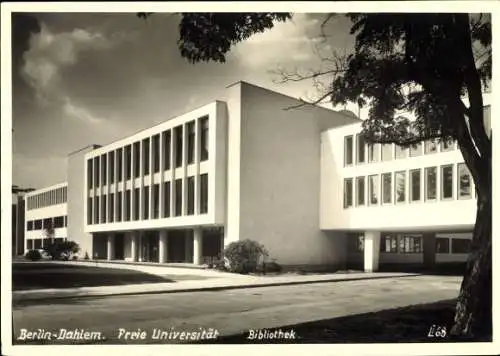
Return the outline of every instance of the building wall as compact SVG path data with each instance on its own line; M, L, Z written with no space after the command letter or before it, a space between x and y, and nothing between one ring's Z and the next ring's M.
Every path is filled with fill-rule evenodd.
M86 214L84 209L85 195L85 165L84 157L86 153L99 146L91 145L69 155L67 161L68 193L68 201L67 205L68 215L68 239L72 240L78 243L80 247L79 257L83 258L87 252L89 257L92 257L93 246L92 241L92 236L84 230Z
M343 230L379 230L392 231L418 230L422 231L429 230L435 231L453 228L467 230L472 228L475 222L476 202L474 198L474 189L472 183L472 197L468 199L457 199L458 188L457 173L457 164L464 161L458 148L450 151L428 154L383 162L374 163L354 164L348 167L344 167L344 136L349 135L354 135L362 130L359 123L345 127L329 130L322 133L321 195L321 221L320 225L322 229ZM374 175L379 175L379 203L375 206L366 205L368 198L368 179L365 180L365 206L356 206L356 187L353 191L354 205L349 208L344 208L344 178L353 178L353 184L355 188L355 177ZM399 171L406 171L406 202L394 204L394 173L392 177L392 202L388 204L381 204L381 173L393 173ZM453 199L445 200L440 199L441 188L441 180L440 167L444 165L453 165ZM438 198L434 201L426 201L424 194L426 188L424 172L425 167L437 167L437 190ZM419 202L409 202L409 170L421 168L421 198ZM353 155L356 161L356 148Z
M236 167L229 168L236 171L239 162L239 180L230 187L229 194L234 202L228 204L228 210L238 217L230 221L228 227L231 241L238 233L238 239L252 239L262 242L270 253L270 257L285 265L316 264L340 264L345 260L344 234L326 233L319 230L320 133L324 128L355 122L352 118L326 109L315 107L306 107L290 110L285 109L300 102L295 99L244 83L239 83L233 88L241 92L241 116L232 116L230 111L230 163L236 163ZM238 179L238 174L233 172L233 179ZM235 192L239 184L239 194Z

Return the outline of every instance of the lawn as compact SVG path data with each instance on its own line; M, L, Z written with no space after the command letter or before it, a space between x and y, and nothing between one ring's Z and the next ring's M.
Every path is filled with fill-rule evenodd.
M282 331L294 330L297 336L297 340L247 340L248 333L220 338L215 343L230 344L263 343L365 343L423 342L452 342L460 341L469 342L474 341L491 342L491 335L473 340L450 338L449 333L454 314L456 300L446 300L440 302L410 306L399 308L324 320L282 327ZM447 332L445 337L435 335L438 326L445 328ZM436 326L433 333L432 326ZM281 329L277 328L270 331Z
M14 262L12 266L12 283L14 291L40 289L63 288L71 288L101 286L123 285L149 283L157 283L176 282L168 276L159 276L131 270L114 268L107 268L59 264L47 262L17 263Z

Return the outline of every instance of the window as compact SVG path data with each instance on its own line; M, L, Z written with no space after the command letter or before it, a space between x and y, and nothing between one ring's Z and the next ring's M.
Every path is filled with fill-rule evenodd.
M182 134L183 130L183 126L179 126L174 129L175 143L175 167L177 168L182 166L183 152L182 153L183 139Z
M65 187L63 189L63 201L66 202L67 202L67 189L69 188Z
M110 178L109 176L110 184L114 183L115 177L115 151L111 151L109 154L109 170Z
M453 254L466 254L470 252L471 246L471 240L467 239L462 239L452 238L451 245L451 249Z
M412 202L420 201L421 197L421 174L420 169L415 169L417 170L411 170L410 173L410 197Z
M160 168L160 150L159 146L160 142L160 134L153 136L153 149L152 153L153 159L153 172L155 173L159 172Z
M101 223L106 223L107 213L106 209L107 195L103 195L102 197L101 195Z
M465 163L460 163L457 165L458 175L457 173L458 179L458 199L468 199L472 197L472 178L468 168Z
M42 247L42 239L33 239L34 243L34 249L41 249Z
M422 155L422 144L420 143L416 143L418 144L411 145L409 151L410 153L410 157L416 157Z
M201 174L200 177L200 214L204 214L208 212L208 174Z
M429 168L425 168L425 174L426 196L426 200L435 200L437 197L437 168L435 167L427 167Z
M117 156L116 160L117 162L117 172L118 180L120 183L123 179L123 171L122 173L123 167L123 149L121 148L116 151Z
M92 198L88 198L87 203L87 224L90 225L92 224L93 210L93 203Z
M142 149L143 153L142 166L142 170L144 173L144 175L149 175L150 171L150 140L149 138L142 140Z
M131 219L131 190L129 189L130 190L126 190L124 200L125 209L125 213L124 220L126 221L130 221Z
M33 221L27 221L27 231L32 231L33 229Z
M346 136L344 139L344 166L352 165L353 163L353 137L352 135L350 136Z
M363 135L357 134L356 137L356 145L357 159L357 163L365 163L365 140Z
M379 162L380 158L380 144L369 144L368 147L368 158L369 162Z
M200 161L203 161L208 160L209 156L209 122L208 117L203 117L205 118L200 119L200 152Z
M195 182L194 177L188 177L187 180L187 215L193 215L194 213L194 196Z
M53 227L53 223L52 218L47 218L43 219L43 229L47 229L48 228Z
M450 251L450 239L448 238L436 238L435 243L436 244L435 251L437 253L449 253Z
M392 203L392 174L390 173L386 173L382 174L382 203L384 204L388 204Z
M153 192L152 196L153 200L153 219L158 219L159 217L160 196L159 195L159 184L154 184L153 188Z
M132 167L131 163L132 155L132 149L131 145L129 145L125 147L125 179L127 179L127 180L131 178Z
M102 168L101 166L102 174L102 183L103 185L107 185L107 155L105 154L101 156Z
M133 219L135 220L139 220L140 214L140 190L139 188L135 188L134 191L134 197L133 195L134 204Z
M27 239L27 249L30 250L34 248L33 245L33 239Z
M363 252L364 250L364 236L363 234L355 233L350 233L347 235L348 243L348 247L350 252L354 252L356 253Z
M68 219L68 217L66 216L64 216L64 227L67 227Z
M99 187L101 178L100 175L100 159L99 157L95 157L94 160L94 168L95 166L94 173L94 185L95 187Z
M162 133L163 147L163 158L164 170L168 170L170 169L170 165L171 145L171 132L170 130Z
M188 164L192 164L194 162L195 144L195 122L193 121L188 123L187 123L186 127L187 131L186 135L187 137L187 158Z
M436 139L432 139L430 140L426 140L424 143L424 148L425 154L430 154L435 153L437 152L438 144Z
M453 197L453 166L451 165L441 166L441 199L452 199Z
M348 178L344 179L344 208L347 208L352 207L353 203L353 182L352 178Z
M422 251L422 239L421 237L413 236L399 236L399 252L402 253L421 253Z
M93 166L92 162L93 163L92 159L88 159L90 160L87 160L87 177L88 189L91 189L93 186Z
M404 203L406 200L406 172L404 171L400 171L395 173L395 202L398 203Z
M140 176L140 165L141 161L140 159L141 155L140 148L140 142L137 142L133 144L133 148L134 162L133 161L134 169L134 178L136 178Z
M175 216L181 216L182 214L182 179L178 179L176 180L175 181L175 192L174 190L175 198L175 209L174 207Z
M150 203L149 194L149 186L144 186L143 189L143 214L142 219L146 220L149 219L149 207Z
M108 221L110 222L114 222L114 211L115 197L114 193L110 193L109 198L108 206L109 208Z
M121 222L122 218L122 194L124 194L120 191L118 192L117 193L117 201L116 216L116 220L117 222Z
M380 247L380 251L382 252L393 253L397 253L398 251L398 239L397 235L387 234L388 235L384 235L381 241Z
M361 206L365 205L365 177L357 177L356 180L356 205Z
M441 152L443 152L452 151L454 148L454 144L453 140L449 139L451 140L447 140L441 141L440 147L441 145Z
M393 159L393 145L391 144L383 144L381 147L381 157L382 161L389 161Z
M164 182L163 195L164 195L163 208L163 217L169 217L170 215L171 192L171 183L169 182Z
M63 228L64 226L64 216L56 216L58 217L54 217L54 222L53 220L54 228Z
M369 205L378 205L379 191L379 176L377 175L372 175L368 177L368 186L369 202L368 200Z
M34 230L41 230L42 228L42 220L40 219L36 220L34 222Z

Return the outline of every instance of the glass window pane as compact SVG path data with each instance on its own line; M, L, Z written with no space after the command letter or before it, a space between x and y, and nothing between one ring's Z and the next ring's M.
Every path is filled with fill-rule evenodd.
M472 194L472 178L468 168L465 163L459 163L457 167L458 169L458 198L460 199L471 198Z
M382 174L382 186L383 198L382 202L385 204L390 204L392 201L392 174L390 173L386 173Z
M352 135L350 136L346 136L344 139L344 164L345 166L350 165L353 163L353 137Z
M379 162L380 160L380 151L381 149L380 144L371 144L369 145L368 146L368 156L369 162Z
M366 205L365 204L365 177L357 177L356 180L356 194L357 200L356 202L358 206Z
M406 201L406 172L402 171L400 172L396 172L395 175L395 195L396 203L402 203Z
M429 167L425 169L426 189L426 200L435 200L437 197L437 171L436 167Z
M378 175L370 175L369 178L368 195L369 193L369 205L377 205L379 201L379 179Z
M410 157L414 157L422 155L422 144L420 143L412 145L411 145L409 149L410 153Z
M437 151L438 143L437 145L437 140L433 139L431 140L426 140L424 143L424 148L425 154L427 154L436 153Z
M351 207L353 202L352 199L352 195L353 187L352 178L346 178L348 179L344 179L344 208L346 208Z
M445 166L441 167L441 187L442 185L441 194L441 198L444 199L449 199L453 198L453 166L451 165L447 165L449 166Z
M357 159L357 163L364 163L365 161L365 141L364 136L363 136L359 134L356 137L357 147L356 145Z
M450 239L448 238L436 238L435 243L436 241L436 253L449 253L450 251Z
M381 151L382 161L389 161L393 159L393 145L391 144L383 144L381 148L382 152Z
M421 197L421 184L420 169L418 169L410 171L410 193L411 201L420 201Z

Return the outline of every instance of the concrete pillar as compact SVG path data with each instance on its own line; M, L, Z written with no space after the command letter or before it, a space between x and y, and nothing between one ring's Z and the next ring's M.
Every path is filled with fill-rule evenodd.
M138 234L138 261L141 262L143 261L143 251L142 232L139 231Z
M202 230L199 228L195 228L193 231L193 264L198 265L202 264Z
M131 235L131 257L132 261L136 262L137 260L137 232L132 232Z
M435 233L424 233L423 236L423 263L425 268L432 269L435 265L436 256L436 252Z
M111 260L114 259L114 250L115 246L114 241L114 235L111 234L107 236L107 260Z
M159 263L165 263L167 262L168 250L167 231L165 230L160 230L159 235Z
M380 244L380 240L381 236L380 232L376 231L367 231L364 235L364 268L365 272L373 272L377 271L379 266Z

